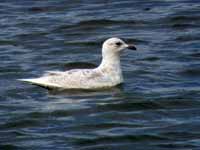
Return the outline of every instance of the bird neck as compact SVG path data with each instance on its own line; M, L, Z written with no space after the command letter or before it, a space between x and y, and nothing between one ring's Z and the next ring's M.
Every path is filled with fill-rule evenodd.
M119 53L112 53L114 52L110 53L103 53L106 51L103 51L102 56L102 61L98 68L96 69L98 70L103 73L104 73L105 76L109 77L114 85L115 85L119 84L123 82L123 77L121 69L120 61L120 57Z
M121 56L117 53L113 53L107 54L109 53L105 54L103 53L102 57L102 61L99 67L97 68L104 69L110 69L110 71L115 71L119 73L121 73L120 57Z

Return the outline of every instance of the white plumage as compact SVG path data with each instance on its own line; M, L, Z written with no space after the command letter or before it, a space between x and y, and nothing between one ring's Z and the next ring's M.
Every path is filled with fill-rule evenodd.
M123 78L120 63L120 53L123 49L127 48L135 50L137 49L132 45L127 45L125 42L118 38L110 38L103 43L102 52L102 61L100 65L96 68L92 69L74 69L62 72L63 71L47 71L42 77L30 79L20 79L18 80L27 82L44 87L49 88L73 89L96 89L101 88L112 87L117 85L123 82Z

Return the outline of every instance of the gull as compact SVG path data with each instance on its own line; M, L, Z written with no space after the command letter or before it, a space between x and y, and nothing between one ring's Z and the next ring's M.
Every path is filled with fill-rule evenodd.
M21 81L28 82L32 84L40 86L45 88L52 89L56 88L63 89L97 89L113 87L123 83L124 79L123 78L120 62L120 53L125 49L137 50L135 49L137 48L133 45L126 44L124 41L118 38L114 37L115 38L110 38L105 41L102 46L102 60L99 66L93 69L73 69L65 71L47 71L42 77L29 79L18 79Z

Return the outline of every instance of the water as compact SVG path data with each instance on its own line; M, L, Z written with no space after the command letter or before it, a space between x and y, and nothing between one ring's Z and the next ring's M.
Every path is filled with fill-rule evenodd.
M28 149L41 150L45 149L96 150L110 149L116 150L196 150L200 149L200 50L200 0L152 0L96 1L58 1L48 0L44 1L28 0L1 0L0 5L0 84L0 149L4 150L9 149ZM136 44L138 52L127 51L122 54L122 65L125 82L122 86L108 90L91 92L85 91L49 92L42 88L20 82L15 79L40 76L46 70L63 70L73 66L73 62L86 62L81 67L87 67L89 62L98 65L101 59L101 44L107 38L116 36L123 38L127 42ZM76 68L81 63L75 63Z

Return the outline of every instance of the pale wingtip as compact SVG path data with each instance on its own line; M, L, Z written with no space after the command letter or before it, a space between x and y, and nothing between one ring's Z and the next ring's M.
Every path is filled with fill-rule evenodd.
M34 80L32 79L17 79L17 81L28 82L32 82Z
M51 83L46 82L40 78L34 78L36 79L33 78L31 79L16 79L19 81L25 82L36 85L47 88L61 88L59 85Z

